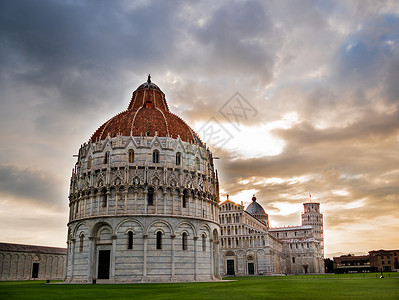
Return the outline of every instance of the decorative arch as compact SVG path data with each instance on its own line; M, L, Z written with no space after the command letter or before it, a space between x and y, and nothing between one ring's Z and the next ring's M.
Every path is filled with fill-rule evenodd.
M190 223L186 221L181 221L175 228L175 232L183 225L187 225L192 229L194 237L195 236L197 236L197 232L196 229L193 224Z
M131 222L136 224L140 227L142 232L144 232L144 225L142 223L135 219L129 219L131 218L123 220L118 224L117 225L115 229L115 233L117 233L119 229L123 224L127 222Z
M202 229L204 234L205 233L208 236L206 237L210 237L210 234L212 231L209 225L207 224L201 224L197 231L197 232L201 232Z
M104 222L102 221L97 223L92 227L91 236L96 237L98 236L99 230L105 227L108 227L110 229L111 233L111 235L116 233L113 230L111 225L107 222Z
M70 229L70 232L72 232L72 236L76 238L77 237L78 237L77 231L78 232L79 230L83 230L85 229L80 229L84 226L88 231L88 227L86 223L87 222L82 221L80 222L75 226L73 230Z
M144 233L146 235L150 234L149 233L150 228L152 228L154 224L159 223L161 223L167 226L169 229L171 233L171 235L174 235L174 231L172 227L167 221L159 219L153 221L145 228Z

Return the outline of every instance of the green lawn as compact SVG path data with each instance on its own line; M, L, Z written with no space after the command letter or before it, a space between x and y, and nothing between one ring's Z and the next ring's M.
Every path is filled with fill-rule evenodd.
M230 281L206 283L178 283L156 284L84 285L78 284L67 285L61 284L47 284L41 281L0 282L0 299L102 299L106 298L121 299L125 298L134 299L237 299L399 299L399 273L386 273L384 279L376 278L376 274L330 275L321 275L270 277L250 277L228 278L236 281Z

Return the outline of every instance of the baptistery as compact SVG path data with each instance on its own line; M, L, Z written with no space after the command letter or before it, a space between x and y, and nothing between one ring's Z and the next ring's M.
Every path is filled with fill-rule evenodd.
M180 281L206 281L219 279L219 201L219 184L211 152L192 129L178 116L170 112L163 91L149 79L134 91L127 109L112 118L99 127L87 142L80 147L70 183L66 282L157 282Z

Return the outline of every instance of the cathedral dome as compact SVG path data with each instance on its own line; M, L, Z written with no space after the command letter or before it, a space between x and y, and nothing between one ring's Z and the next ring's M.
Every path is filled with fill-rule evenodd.
M151 82L151 77L149 76L147 82L143 83L134 91L127 110L120 113L101 125L92 136L90 141L95 142L106 139L108 135L112 138L119 135L126 136L154 136L178 138L179 136L182 141L203 145L200 139L196 134L181 118L170 112L166 100L165 95L157 85Z
M267 215L264 210L262 206L258 203L256 202L256 198L254 195L252 199L253 202L247 207L246 212L250 213L252 215Z

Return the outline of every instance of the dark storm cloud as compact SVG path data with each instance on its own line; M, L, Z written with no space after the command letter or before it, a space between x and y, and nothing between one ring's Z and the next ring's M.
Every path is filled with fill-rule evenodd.
M396 45L399 39L399 17L394 15L386 14L382 14L374 17L363 25L362 23L362 29L350 35L347 39L341 46L336 58L337 62L336 79L341 88L358 89L367 88L378 85L383 81L389 80L386 73L387 69L391 69L391 64L396 60L399 54L399 51ZM395 101L399 100L396 97Z
M262 2L255 1L243 2L234 1L222 4L209 18L205 23L194 30L194 35L202 48L207 49L208 62L207 67L209 67L220 76L224 74L239 74L249 76L259 79L266 83L272 79L275 59L274 54L276 46L273 42L276 42L274 29L267 11Z
M2 199L9 199L13 201L29 203L34 206L53 208L60 208L63 201L60 197L59 183L49 174L44 173L27 169L19 169L9 165L0 165L0 194Z
M169 2L149 3L130 9L124 2L90 1L80 3L57 1L25 1L11 2L3 1L0 8L0 17L2 24L0 31L2 38L0 53L3 77L6 72L16 83L33 85L47 90L54 89L60 93L60 97L67 108L73 108L100 103L107 100L117 86L121 68L129 68L144 74L148 71L147 66L157 64L173 53L174 37L174 28L177 27L172 17L173 7Z

